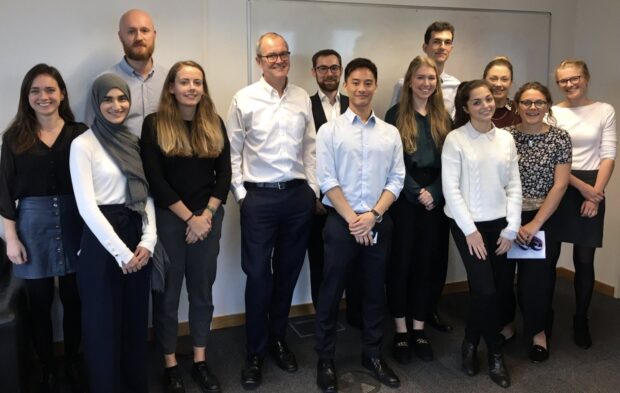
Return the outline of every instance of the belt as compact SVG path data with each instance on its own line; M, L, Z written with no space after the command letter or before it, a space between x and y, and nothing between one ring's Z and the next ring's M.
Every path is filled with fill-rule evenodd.
M294 179L289 181L279 182L262 182L258 183L250 182L244 182L244 188L254 188L273 189L282 190L294 188L302 185L306 184L306 180L302 179Z

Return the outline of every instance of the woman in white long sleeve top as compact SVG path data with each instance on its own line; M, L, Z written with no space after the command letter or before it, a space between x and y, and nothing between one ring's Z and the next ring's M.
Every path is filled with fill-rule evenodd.
M471 303L462 350L462 369L470 377L478 373L477 346L481 337L485 340L488 351L489 375L494 382L503 387L509 387L510 381L499 343L500 319L500 301L505 291L512 291L511 273L506 262L506 254L520 227L521 201L521 185L519 175L516 149L513 138L507 131L495 128L492 122L495 105L491 87L485 80L476 80L460 84L456 99L455 129L446 138L442 153L442 173L443 191L446 202L445 213L450 219L451 231L466 269L470 288Z
M148 382L146 373L147 327L150 274L151 266L148 262L156 244L156 232L153 202L148 196L148 188L139 154L138 139L124 125L131 104L130 91L126 83L116 75L105 74L94 80L91 101L95 114L95 119L90 129L73 141L70 153L70 171L78 209L86 225L83 232L77 277L82 303L82 318L83 338L90 389L91 393L148 392Z
M588 86L590 79L590 74L586 63L580 60L564 60L556 69L556 81L566 98L552 108L558 126L569 133L572 143L572 162L569 186L556 212L548 223L553 230L554 240L573 244L573 259L575 271L574 281L576 302L576 310L574 318L574 341L580 348L587 349L592 345L587 316L595 281L594 266L595 249L602 246L605 209L605 190L614 169L617 142L615 112L613 107L606 103L594 101L588 97ZM553 256L556 264L559 257L558 253Z

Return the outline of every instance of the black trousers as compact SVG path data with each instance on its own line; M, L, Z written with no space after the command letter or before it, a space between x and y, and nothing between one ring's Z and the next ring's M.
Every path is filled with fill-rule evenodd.
M192 244L187 244L185 238L186 224L168 209L156 208L156 213L159 239L166 251L170 260L165 279L165 289L163 293L153 291L153 323L158 344L164 354L174 354L176 349L178 326L178 309L184 278L189 302L189 311L188 315L192 345L196 347L206 347L210 331L214 308L212 294L212 287L216 278L217 262L220 246L221 231L225 208L221 206L212 218L212 228L207 237ZM202 211L194 213L201 215Z
M312 222L312 226L308 246L308 256L310 272L311 293L313 305L316 311L321 281L322 283L324 260L324 247L323 232L327 216L314 214ZM346 314L348 323L353 326L361 327L362 319L361 313L362 309L361 297L362 289L360 283L360 275L353 272L346 280Z
M246 196L241 207L242 268L247 276L245 293L247 350L248 354L263 355L266 351L269 340L284 339L294 289L305 257L316 196L306 183L296 187L282 190L258 188L248 188Z
M361 285L363 289L362 304L363 309L362 316L363 322L362 345L363 355L375 357L380 355L380 347L383 335L383 327L385 300L385 268L391 240L392 230L392 223L389 215L385 215L382 223L376 224L373 230L378 233L376 245L366 246L358 244L350 233L347 222L333 209L329 209L327 220L324 231L325 247L325 262L323 279L320 290L316 319L316 343L315 348L319 358L331 359L335 356L336 327L339 305L344 289L347 275L352 271L357 270L361 272Z
M488 257L484 260L480 260L474 255L470 255L466 241L465 236L454 220L450 220L450 225L453 237L465 267L469 284L470 298L470 308L466 325L466 340L477 345L482 336L485 341L488 349L492 352L499 351L498 336L500 329L500 320L505 317L501 315L510 311L500 309L501 302L508 297L508 292L513 292L514 263L509 263L505 254L499 256L495 254L500 231L508 225L504 217L493 221L477 222L475 224L483 239Z
M443 202L433 210L438 210L442 214L435 217L437 226L436 253L433 254L433 259L431 277L431 293L429 301L429 305L428 314L436 311L445 286L449 261L449 248L450 230L449 219L444 213L444 204Z
M148 393L147 362L147 344L148 310L151 267L150 263L136 273L124 274L116 261L100 243L86 225L83 232L77 277L82 303L82 324L85 359L91 393ZM120 237L131 250L135 250L140 240L142 223L141 217L123 206L115 205L99 206L102 212Z
M517 263L517 297L519 307L523 316L523 323L524 337L529 339L547 328L549 321L554 280L554 255L559 254L559 243L547 240L545 245L546 251L544 259L523 259L509 260L510 263ZM506 292L506 298L502 302L500 308L512 311L504 314L504 319L500 321L501 327L513 320L516 307L514 291ZM522 212L522 225L529 223L536 215L537 211ZM549 230L544 226L540 229L545 230L545 236L549 238Z
M28 299L30 324L33 342L37 355L44 369L50 370L53 362L53 332L51 310L55 292L54 276L37 279L24 279ZM64 276L59 276L59 295L63 308L63 331L65 359L75 361L78 356L79 347L81 340L81 306L75 272Z
M437 207L430 211L426 210L424 206L411 203L402 194L391 207L389 213L394 226L390 256L387 268L386 289L389 309L393 318L401 318L406 316L423 322L436 301L435 285L437 281L435 265L439 256L444 251L439 249L445 237L442 228L445 216L441 208Z

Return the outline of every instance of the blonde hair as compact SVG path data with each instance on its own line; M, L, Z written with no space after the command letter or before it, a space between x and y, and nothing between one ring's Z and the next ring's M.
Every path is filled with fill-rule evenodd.
M170 70L163 88L156 120L157 141L164 154L168 156L177 156L188 157L195 155L202 158L213 158L219 156L224 147L224 138L221 128L220 120L209 94L204 71L200 65L193 61L181 61L174 64ZM178 71L184 67L192 67L201 70L204 93L198 103L190 131L188 132L178 107L178 103L174 94L169 92L170 87L175 81Z
M440 149L447 135L451 128L451 122L450 117L445 108L443 100L443 96L441 88L441 82L435 62L431 58L424 56L418 56L411 61L405 75L403 87L401 90L399 101L399 114L396 121L396 125L400 133L405 153L411 154L417 150L417 145L416 141L418 134L417 123L415 117L414 102L413 93L410 86L415 73L421 66L426 66L430 67L434 70L437 80L437 84L435 90L429 98L426 106L427 112L430 116L430 121L431 135L436 146Z
M587 82L591 81L590 80L590 73L587 65L584 60L578 59L565 59L557 66L555 71L556 81L557 83L557 74L558 70L565 68L572 67L579 68L583 74Z

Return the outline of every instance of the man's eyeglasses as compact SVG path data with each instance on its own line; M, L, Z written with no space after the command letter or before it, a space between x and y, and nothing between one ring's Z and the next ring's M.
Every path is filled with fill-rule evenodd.
M557 84L562 87L564 87L568 85L568 81L569 82L573 85L574 85L580 81L581 75L577 75L572 77L559 80L557 80Z
M290 51L284 51L286 52L274 53L270 53L266 55L257 55L259 58L266 59L267 62L271 63L275 63L279 57L282 61L288 61L290 58Z
M547 101L541 100L531 101L533 100L522 100L518 103L526 108L530 108L533 104L537 109L542 109L546 107L547 103Z
M320 74L325 74L329 71L331 71L331 73L337 73L341 70L341 66L339 65L334 65L330 66L320 65L322 66L315 67L316 72L318 72Z

